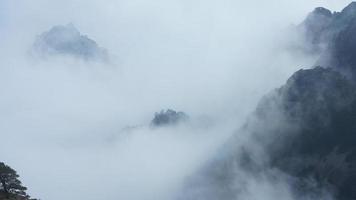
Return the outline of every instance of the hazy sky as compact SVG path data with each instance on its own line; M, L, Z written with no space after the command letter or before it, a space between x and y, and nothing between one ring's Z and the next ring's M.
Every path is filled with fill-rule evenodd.
M310 56L290 53L283 48L289 38L285 31L291 24L299 24L314 7L323 6L338 11L350 2L342 0L299 1L283 0L258 1L224 0L126 0L60 0L31 0L0 0L0 35L3 40L0 49L0 132L3 142L0 148L0 158L19 171L25 185L29 187L30 194L41 199L59 200L68 199L128 199L132 200L153 199L169 199L182 180L200 166L233 130L237 129L248 113L252 111L260 97L272 89L281 85L296 69L311 66L316 58ZM32 44L38 35L56 25L63 25L72 23L85 35L93 39L102 47L108 49L112 63L88 63L69 58L55 58L47 60L37 60L28 55ZM146 127L155 112L167 108L185 111L200 125L155 131ZM119 132L123 128L137 125L145 126L129 134ZM201 126L200 119L206 119L209 128Z

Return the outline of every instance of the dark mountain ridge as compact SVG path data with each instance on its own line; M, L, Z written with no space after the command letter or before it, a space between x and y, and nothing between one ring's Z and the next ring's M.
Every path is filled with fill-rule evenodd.
M323 8L317 8L299 25L299 29L303 34L308 46L312 49L321 53L321 56L316 65L333 68L354 80L356 77L356 59L355 55L356 49L356 2L352 2L340 12L331 12L330 10Z
M292 199L327 199L323 196L326 192L331 198L339 200L349 200L356 199L356 74L356 5L354 1L340 12L332 12L324 8L316 8L300 26L308 44L315 51L320 51L321 56L316 65L320 64L321 66L305 70L300 70L293 74L283 86L273 91L262 98L255 111L236 134L246 134L249 138L247 143L242 145L235 136L220 149L215 158L205 165L202 170L188 180L183 199L212 199L230 200L242 198L247 189L246 176L251 177L267 176L273 180L282 175L288 177L285 181L290 186Z

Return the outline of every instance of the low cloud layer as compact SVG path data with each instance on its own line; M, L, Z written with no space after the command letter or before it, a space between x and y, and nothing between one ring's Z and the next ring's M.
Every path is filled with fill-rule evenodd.
M0 132L4 142L0 147L0 159L17 170L32 196L44 199L58 200L67 199L120 199L141 200L174 199L184 180L202 166L237 128L245 121L245 117L254 109L260 97L281 84L295 71L303 66L308 67L315 63L316 57L290 51L284 48L289 41L287 31L288 25L300 23L314 7L323 6L339 11L348 1L325 0L321 1L283 1L277 0L265 2L233 1L188 1L184 0L156 1L78 1L74 0L52 1L37 0L29 2L4 0L0 2L0 36L2 40L0 66ZM110 52L110 63L89 63L75 58L67 57L39 60L32 57L30 50L37 36L54 26L73 23L81 33L88 36ZM175 109L189 114L192 124L153 130L148 126L155 113L163 109ZM250 178L251 190L262 187L269 191L270 186ZM139 127L127 132L122 130L131 126ZM282 191L272 192L271 197L279 196ZM249 197L245 199L261 199Z

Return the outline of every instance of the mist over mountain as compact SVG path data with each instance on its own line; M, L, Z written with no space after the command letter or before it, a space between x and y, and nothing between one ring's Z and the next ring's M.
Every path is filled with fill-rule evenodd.
M295 72L283 86L273 91L262 98L255 111L249 118L245 124L217 153L216 158L206 164L200 172L188 180L182 199L265 199L253 193L250 188L263 188L274 194L276 199L329 199L350 200L356 198L356 137L355 133L356 99L355 71L356 67L354 60L356 52L356 30L354 26L356 22L356 4L354 1L340 12L332 12L324 8L316 8L304 21L298 28L303 28L302 33L306 39L308 48L321 55L316 64L321 66ZM246 135L247 139L238 135L242 133ZM274 184L273 188L266 187Z
M328 39L329 34L325 34L326 30L332 21L333 15L331 11L327 9L322 7L317 7L313 12L309 13L309 14L305 20L297 27L297 31L299 31L304 37L306 41L306 45L310 52L319 52L325 49L325 44L329 38Z
M338 199L355 199L355 194L355 150L354 143L356 139L354 134L355 126L353 120L356 112L355 108L356 102L356 89L354 84L341 74L330 69L318 67L313 69L297 71L283 87L265 97L260 103L256 111L256 121L248 122L246 127L261 144L267 153L271 167L276 167L296 179L291 182L297 195L313 192L313 196L318 197L321 190L330 191ZM263 129L256 129L256 127L263 127Z
M356 86L354 71L355 2L343 9L348 0L295 1L275 0L266 1L170 0L102 0L77 1L73 0L42 0L24 1L2 0L0 4L0 33L3 43L0 49L0 135L3 141L0 147L0 200L31 199L28 194L39 199L62 200L99 200L237 200L355 200L356 150L355 146ZM342 11L334 12L320 6ZM60 25L69 22L76 24ZM300 25L292 26L296 21Z
M356 30L355 26L356 16L356 2L352 2L340 12L332 12L324 7L316 8L313 12L309 14L305 21L298 27L303 30L306 39L309 45L311 45L314 50L322 52L322 55L316 65L327 67L337 68L336 70L354 79L355 75L355 69L356 62L354 58L354 54L356 45L356 38L354 34Z
M80 33L74 25L70 23L66 25L60 25L52 27L51 29L43 33L37 37L33 45L33 53L40 57L63 56L70 56L84 60L89 61L108 61L108 54L106 50L98 46L98 44L87 36Z

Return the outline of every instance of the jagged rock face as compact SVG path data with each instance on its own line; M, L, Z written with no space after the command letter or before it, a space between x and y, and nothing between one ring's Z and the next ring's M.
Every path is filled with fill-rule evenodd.
M356 38L355 34L356 28L356 2L352 2L340 12L336 12L332 13L328 10L324 8L318 8L313 11L300 26L306 39L307 46L311 46L312 50L321 53L321 56L319 60L316 64L322 66L335 68L342 73L351 79L356 80Z
M308 191L312 190L308 179L313 178L316 182L316 187L323 187L335 193L336 199L347 200L356 199L356 127L355 123L356 109L356 89L355 85L356 75L356 3L353 2L340 12L331 14L328 10L319 7L303 22L310 44L314 45L327 44L318 63L329 69L319 67L309 70L302 70L295 73L284 86L265 97L260 103L253 118L246 125L247 131L252 132L254 137L265 149L270 160L269 162L272 167L276 167L296 178L294 185L295 190L302 191Z
M173 110L169 109L165 111L163 110L158 113L155 113L155 115L152 121L151 120L151 125L155 127L159 127L166 126L176 125L180 123L185 122L187 121L189 117L183 112L177 112Z
M288 182L291 186L294 199L319 199L321 194L324 190L330 191L337 200L351 200L356 199L356 85L356 14L356 3L352 3L339 13L333 13L323 8L317 8L302 24L306 29L311 45L319 45L326 42L320 61L325 66L311 69L298 71L289 78L285 85L262 98L255 111L237 134L247 134L250 142L242 145L234 138L225 144L212 161L206 164L201 171L189 180L182 199L212 199L231 200L240 198L239 194L245 189L244 177L240 178L239 173L255 176L271 169L276 169L289 176ZM304 194L311 194L306 198Z
M320 62L322 65L335 68L352 79L356 81L356 59L354 58L356 53L356 39L355 35L356 27L356 3L354 2L345 8L339 13L335 13L331 24L329 30L328 28L329 35L333 35L332 36L329 42L328 47L321 57Z
M330 66L333 67L337 68L345 74L348 75L351 79L356 80L356 34L355 36L356 30L356 19L355 22L351 23L338 34L331 43L330 45L330 49L328 54L330 57L329 62L328 60Z
M308 190L307 181L309 177L315 179L319 187L328 187L334 190L337 199L356 199L356 145L356 127L355 123L356 109L356 89L352 82L340 74L330 69L316 68L315 69L298 71L288 80L287 84L261 101L256 112L256 118L248 123L247 128L254 133L254 137L265 149L270 158L271 166L276 167L297 178L295 185L296 190Z
M247 184L248 176L254 177L262 174L273 177L273 170L276 169L291 177L289 183L292 189L292 195L297 199L311 198L320 199L321 193L325 190L332 192L336 199L343 200L350 200L356 198L356 139L356 88L354 84L338 72L328 69L319 67L312 69L298 71L289 79L285 85L265 96L260 102L255 112L237 134L251 134L249 142L240 146L238 141L234 138L224 145L213 160L204 166L205 167L187 183L182 199L212 199L231 200L241 198Z
M71 56L85 60L100 60L104 61L108 59L107 51L99 47L95 41L91 39L86 36L80 34L80 32L71 24L64 26L55 26L48 31L43 33L39 36L37 38L33 46L33 49L36 54L44 57L60 55Z

